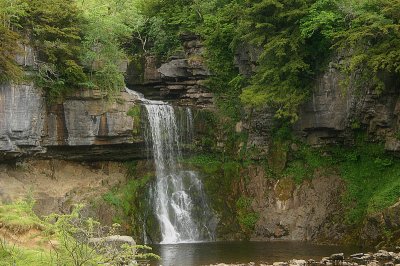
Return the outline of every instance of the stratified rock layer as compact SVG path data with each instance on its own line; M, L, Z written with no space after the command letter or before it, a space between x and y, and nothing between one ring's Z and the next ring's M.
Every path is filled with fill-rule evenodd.
M47 104L43 92L32 84L9 84L0 86L0 159L14 159L18 157L35 154L41 157L52 157L81 160L123 160L133 158L145 158L146 154L141 136L132 132L139 132L140 123L134 123L134 119L140 119L140 117L132 117L127 115L129 109L135 105L135 99L124 91L116 101L110 102L104 99L98 91L83 91L69 97L63 102L58 104Z
M189 105L203 108L212 106L214 101L213 96L209 91L205 85L205 81L211 74L205 64L205 60L202 55L204 48L198 36L194 35L183 35L182 39L184 51L172 57L166 62L161 63L153 56L147 56L129 64L127 75L127 84L130 89L143 93L147 98L151 99L173 101L181 105Z

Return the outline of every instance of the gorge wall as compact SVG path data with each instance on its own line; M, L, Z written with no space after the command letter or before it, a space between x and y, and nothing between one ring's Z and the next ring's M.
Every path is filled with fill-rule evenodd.
M4 84L0 86L0 159L4 162L28 162L18 175L10 165L6 167L0 179L2 201L12 200L28 194L27 184L34 184L35 197L44 212L65 211L75 202L82 202L78 187L67 188L54 196L51 191L43 191L44 183L54 189L67 180L72 181L71 177L90 177L88 181L79 185L87 197L84 201L90 202L90 190L97 190L96 198L115 187L126 184L125 165L109 162L147 159L147 155L141 130L140 112L130 111L138 107L137 99L124 91L113 101L106 101L100 91L79 91L58 103L51 103L46 100L43 92L31 83L21 84ZM283 153L274 141L274 129L276 121L270 108L266 107L258 110L244 110L242 119L230 130L247 135L247 147L256 147L256 153L251 155L252 165L236 171L237 178L227 185L213 177L211 172L204 172L203 179L217 192L209 194L219 215L219 239L239 239L248 238L256 240L283 239L334 242L346 241L351 227L344 226L341 219L343 208L341 198L346 188L346 183L337 172L325 172L318 169L312 174L313 178L299 184L288 178L276 180L275 172L268 172L261 162L266 161L278 169L285 168L289 154L299 149L292 143L288 144ZM342 77L334 63L315 82L315 89L308 101L302 106L299 119L293 127L294 134L305 143L318 148L327 144L351 145L355 142L356 132L363 129L375 142L384 142L385 150L399 156L400 142L398 135L400 123L400 83L391 81L391 88L378 95L373 89L360 91L354 88L343 92L340 85ZM206 129L209 122L201 112L218 115L214 96L207 89L205 80L210 76L202 57L203 46L196 36L183 36L184 52L176 55L166 62L158 62L154 56L142 57L128 65L127 84L129 88L142 92L150 99L160 99L196 109L195 124L199 154L209 152L208 148L215 147L211 152L224 151L227 145L227 138L223 131L217 132L219 127L224 127L224 120L211 130L216 131L211 134ZM397 213L400 208L397 204L366 219L362 226L362 235L357 239L376 244L382 241L382 231L388 223L392 231L400 230ZM254 70L257 51L245 47L236 54L236 65L244 76ZM258 213L252 229L242 228L240 224L240 212L247 214ZM245 210L241 210L236 204L242 195L251 200ZM240 142L235 143L238 153L244 144ZM221 195L222 186L226 186L227 195ZM231 174L224 170L224 176ZM110 220L109 214L104 220Z

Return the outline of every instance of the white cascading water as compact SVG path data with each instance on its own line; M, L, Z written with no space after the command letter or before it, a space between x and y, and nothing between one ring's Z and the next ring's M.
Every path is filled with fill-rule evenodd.
M159 222L162 236L161 244L181 243L213 240L216 224L216 220L209 206L204 192L202 183L198 176L197 172L183 170L179 162L182 158L182 144L191 142L193 135L193 117L190 108L182 108L175 110L174 107L164 102L144 99L142 95L127 89L128 92L138 97L144 105L147 113L148 129L145 137L147 145L152 150L156 171L157 178L154 190L153 201L156 216ZM179 113L180 119L177 119L177 113Z

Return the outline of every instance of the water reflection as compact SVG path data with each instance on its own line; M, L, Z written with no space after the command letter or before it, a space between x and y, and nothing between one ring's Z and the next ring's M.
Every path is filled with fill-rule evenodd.
M266 262L285 261L296 258L299 259L320 259L333 253L343 252L348 255L359 252L358 248L346 246L335 246L317 245L301 242L282 242L224 242L194 243L180 244L158 245L153 245L153 252L163 257L161 262L152 264L152 265L175 266L195 266L219 263L247 263L251 261L257 263Z

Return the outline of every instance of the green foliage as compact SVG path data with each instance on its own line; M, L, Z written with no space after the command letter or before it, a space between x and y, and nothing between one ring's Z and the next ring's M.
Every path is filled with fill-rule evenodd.
M250 231L254 230L254 227L259 218L259 214L253 211L251 207L252 199L244 196L242 196L237 200L236 205L238 216L238 220L240 224L245 231Z
M247 197L242 196L237 200L236 205L236 207L239 209L247 209L251 208L252 199Z
M351 52L343 65L343 70L350 76L356 73L357 77L357 81L356 85L375 88L378 92L383 90L388 79L398 78L400 73L400 54L399 50L400 46L400 16L399 18L400 4L398 1L385 0L378 0L368 1L364 0L362 1L349 1L347 8L343 8L343 3L338 3L337 11L341 16L346 26L337 28L334 33L330 34L335 40L334 47L343 53Z
M110 1L80 0L73 1L1 0L0 31L0 81L17 80L22 76L21 68L13 61L26 36L31 38L38 53L38 84L46 89L51 97L56 98L75 88L99 88L111 97L125 85L121 65L134 55L152 53L164 58L182 50L181 39L189 33L199 36L205 46L204 55L207 65L213 74L207 84L210 90L215 93L220 110L235 121L240 120L242 103L256 107L267 105L275 108L277 117L293 122L298 118L298 108L310 94L316 78L323 71L332 54L339 54L341 58L339 66L349 79L341 85L375 88L378 92L393 84L399 79L400 67L399 15L400 5L398 1L388 0L359 1L349 0L216 0L209 1L185 0L114 0ZM257 62L249 76L240 76L234 62L236 51L250 48L256 51L252 57L257 57Z
M233 1L229 3L221 4L227 1L215 1L215 10L207 13L203 15L204 20L203 24L197 28L204 40L206 50L204 55L207 59L206 63L213 75L208 81L207 87L217 96L217 104L221 113L235 121L241 120L241 109L242 105L239 96L242 88L247 82L247 78L239 74L233 60L237 49L236 38L236 31L242 11L241 1Z
M292 177L297 184L301 184L304 180L308 179L312 179L316 170L324 168L329 168L331 165L329 160L321 155L323 151L316 149L310 147L305 145L301 145L298 150L292 153L292 157L283 173L283 175Z
M277 117L288 118L293 122L297 119L297 108L307 98L316 76L322 71L332 51L344 55L344 59L341 65L342 70L346 73L351 85L373 87L379 91L383 89L388 80L398 79L400 70L399 63L399 38L400 30L398 13L400 6L397 1L383 0L366 1L338 0L333 1L323 0L298 1L294 0L269 1L271 0L255 1L249 0L247 9L243 18L242 31L243 38L256 46L264 48L258 60L259 66L248 87L242 93L241 98L245 103L256 106L268 104L275 107Z
M154 254L137 252L137 250L151 250L151 248L146 246L135 246L124 244L120 246L116 246L107 242L107 237L114 236L118 233L119 224L115 224L111 227L105 227L100 225L100 223L90 218L83 218L81 215L82 205L77 205L70 214L65 214L61 215L55 214L50 215L46 219L49 224L47 228L47 232L56 236L59 242L57 248L54 249L55 253L54 259L56 264L81 266L86 265L97 265L101 264L120 265L141 258L148 258L160 259L160 257Z
M97 88L105 92L105 95L113 96L125 86L122 65L128 61L127 51L141 51L137 47L145 48L145 42L140 35L140 30L144 25L146 19L137 11L137 0L116 1L89 1L77 0L73 1L49 0L0 0L1 15L0 34L2 40L0 47L0 78L1 82L11 80L18 81L22 75L22 71L15 61L16 55L23 52L18 48L25 42L25 35L36 51L35 66L37 70L37 85L47 90L49 100L55 100L78 88Z
M208 85L211 91L216 92L222 103L221 110L231 110L231 114L236 115L233 107L238 106L238 96L247 105L258 107L266 104L275 108L277 117L294 122L298 117L298 108L310 94L317 76L322 72L333 54L340 54L342 59L340 67L349 79L341 85L371 87L381 91L387 82L392 83L399 78L399 19L398 14L400 9L398 1L388 0L361 1L347 0L278 0L218 0L208 1L154 0L142 4L144 11L154 21L158 21L157 32L160 38L152 37L154 45L163 54L169 54L180 46L178 37L181 33L190 32L200 35L206 48L204 55L208 66L214 75L210 79ZM256 68L250 79L239 77L233 62L236 49L246 49L243 41L252 45L260 51Z
M300 21L308 12L313 1L305 1L289 0L273 1L269 0L257 1L249 0L242 26L241 33L244 39L258 47L262 47L262 51L258 59L259 65L255 74L252 78L251 83L244 91L241 98L244 103L254 106L261 106L268 104L276 109L276 117L281 118L287 118L293 122L297 119L297 108L305 100L311 89L311 83L317 67L315 58L321 57L325 54L319 54L320 50L324 53L327 49L314 50L315 42L321 40L307 39L302 35Z
M191 0L187 1L183 0L141 0L138 6L140 7L141 13L145 18L145 23L142 29L141 36L146 36L148 42L151 43L151 52L163 58L166 58L179 50L182 50L180 39L181 34L191 32L194 27L200 18L200 14L195 13L191 8L193 3L202 1L197 1Z
M126 262L138 259L160 259L160 257L150 252L152 248L141 245L133 246L125 244L120 247L107 243L106 237L117 234L119 225L116 224L109 228L103 227L96 221L91 218L83 218L81 214L82 205L76 206L70 214L51 214L43 221L35 215L32 210L33 202L20 201L12 204L0 205L1 212L0 214L2 226L9 231L14 229L16 215L21 215L21 219L25 222L18 222L19 227L22 223L26 230L30 229L34 225L40 225L40 229L35 237L41 235L44 242L48 242L52 246L50 250L43 250L38 247L35 249L29 249L8 243L2 238L0 242L0 257L1 265L38 265L64 265L85 266L102 264L115 265L121 265ZM10 231L16 234L24 232L21 231ZM94 238L98 239L89 243ZM6 227L11 224L14 227Z
M113 222L121 224L125 231L127 231L134 235L136 239L142 239L143 235L143 224L150 232L149 238L155 237L153 240L158 237L159 227L151 205L151 201L149 197L149 193L150 187L154 178L154 174L141 167L137 162L134 161L126 163L127 171L127 181L114 187L111 191L103 195L103 200L113 206L116 213L113 218Z
M137 170L137 163L138 165L137 161L129 161L131 162L126 162L125 164L127 168L127 171L126 176L129 178L134 178L136 174Z
M52 265L52 261L50 253L42 250L21 248L17 246L9 244L5 240L1 239L0 242L0 265L11 266L23 266L28 265L33 266Z
M83 25L83 51L81 54L81 59L85 67L89 69L89 80L96 87L108 93L108 96L112 96L125 87L123 71L120 69L122 64L128 60L127 52L124 49L124 44L129 43L135 31L143 25L143 19L136 7L136 1L131 0L121 1L114 0L110 1L101 0L97 1L92 0L88 1L78 1L84 17L87 23Z
M351 224L356 224L362 221L367 214L371 214L380 211L384 208L389 206L397 201L400 196L400 190L398 189L400 185L400 165L397 158L394 158L389 155L385 154L382 145L374 144L359 143L356 147L351 149L339 148L333 151L334 163L339 165L342 176L347 184L347 191L344 198L345 206L348 206L346 220Z
M78 58L81 51L81 39L82 33L81 26L85 23L77 6L74 1L50 0L25 0L27 6L26 15L23 20L22 24L27 34L31 35L32 43L38 54L37 63L39 69L39 73L37 81L39 86L45 88L48 92L51 98L56 98L77 87L86 82L86 76Z
M208 174L212 174L218 172L222 167L222 162L220 161L215 157L211 155L197 155L199 156L191 157L188 162L193 165L197 167L200 167L204 173Z
M103 199L107 202L113 205L118 208L122 209L125 216L131 216L137 213L136 211L134 203L139 199L148 184L152 178L152 175L148 174L143 177L139 179L132 179L128 180L127 184L121 187L116 187L111 191L103 195ZM132 164L129 164L132 169L128 169L128 174L136 171L133 168Z
M11 0L0 0L0 41L0 83L12 80L20 80L23 74L21 69L15 60L17 54L22 51L21 46L24 40L18 30L21 28L20 22L21 18L25 16L26 5L23 1Z
M34 204L34 201L18 201L11 204L6 204L0 205L0 223L3 227L16 233L23 233L31 229L39 229L43 227L43 222L33 213L32 208Z

